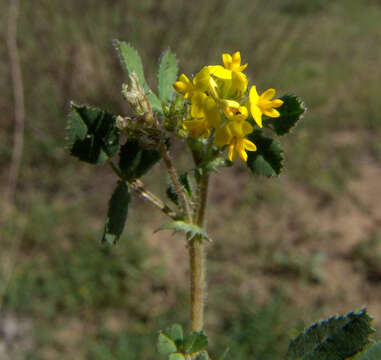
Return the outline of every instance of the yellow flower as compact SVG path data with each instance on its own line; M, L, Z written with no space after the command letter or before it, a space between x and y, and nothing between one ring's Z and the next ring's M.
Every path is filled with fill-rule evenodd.
M196 92L192 97L191 112L192 120L184 120L183 125L184 129L188 130L191 137L196 138L202 136L205 138L209 137L212 128L218 127L220 120L220 114L217 107L216 102L209 96L201 92Z
M216 145L221 147L225 145L229 145L228 152L228 159L231 161L235 161L237 153L242 161L246 162L248 157L246 151L256 151L256 145L249 140L244 137L249 134L253 131L253 127L249 122L245 121L230 121L227 125L217 130L215 141Z
M221 100L220 103L222 109L227 118L231 121L243 121L247 119L248 115L248 110L245 106L241 106L237 101L231 100Z
M203 92L207 90L210 85L210 75L208 67L205 65L197 75L194 78L192 83L185 74L181 74L178 81L173 84L174 89L178 92L184 95L184 99L190 98L197 92Z
M262 114L263 114L269 117L276 118L280 116L280 113L274 108L278 108L283 105L283 101L279 99L271 100L275 95L276 93L275 89L268 89L259 96L255 86L252 86L250 90L249 95L250 111L255 121L259 127L262 127Z
M232 79L232 72L242 72L246 68L248 64L241 65L241 56L239 50L232 55L225 53L221 56L224 64L224 67L220 65L208 66L209 70L211 74L219 78L224 79Z

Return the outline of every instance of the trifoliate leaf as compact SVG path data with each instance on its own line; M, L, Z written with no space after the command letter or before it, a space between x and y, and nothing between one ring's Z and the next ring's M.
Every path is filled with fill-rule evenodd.
M255 174L261 175L269 177L278 175L281 173L283 166L283 159L284 161L283 150L279 142L271 138L264 136L262 130L254 130L248 137L250 141L254 142L257 147L257 150L248 152L248 156L247 165L251 170Z
M152 91L146 82L144 74L143 65L139 54L136 50L132 45L122 41L115 39L113 43L119 55L122 64L125 69L130 76L134 71L138 78L140 84L143 88L147 97L151 104L153 109L157 112L162 113L162 109L160 100L157 97Z
M141 147L138 140L134 139L130 139L123 145L122 145L120 150L119 167L124 177L129 181L139 178L151 169L153 165L157 163L161 158L160 152L154 149L145 149Z
M165 333L170 339L174 341L177 347L178 347L182 344L183 340L183 331L182 326L178 324L175 324L165 330Z
M169 359L170 360L185 360L185 358L183 354L181 353L172 353L174 354L170 354Z
M116 125L116 116L105 111L87 106L71 103L71 110L69 114L68 139L68 146L71 154L81 160L93 164L99 164L104 162L115 154L119 146L119 131Z
M183 341L183 345L184 353L189 354L191 354L199 352L206 349L208 345L208 338L206 334L202 331L194 331L187 335Z
M120 237L123 231L124 226L127 218L128 213L128 209L130 201L130 193L128 185L125 181L120 181L115 189L109 202L109 207L104 229L103 240L101 241L111 244L115 244Z
M174 54L172 54L170 50L167 50L162 56L160 60L159 70L158 75L158 88L160 100L164 102L168 102L171 101L174 90L172 84L176 81L177 77L178 69L178 63L176 58Z
M177 351L177 348L173 340L163 333L160 333L159 336L158 340L157 347L159 353L165 355L169 354L174 353Z
M281 116L277 118L268 118L264 119L264 125L271 125L277 135L284 135L288 133L296 124L299 120L303 118L303 115L306 110L304 103L296 96L291 94L287 94L280 98L284 102L282 106L276 110L278 110Z
M371 345L370 345L363 351L354 357L353 360L380 360L381 358L381 342L378 342Z
M173 221L160 226L160 227L155 230L155 232L163 230L173 230L174 233L179 232L185 233L189 241L190 240L191 240L196 236L200 237L201 239L205 239L209 241L212 241L203 229L196 225L187 223L179 220L180 221Z
M350 313L345 316L333 317L325 321L320 322L313 325L291 342L286 357L287 360L296 360L300 359L307 360L344 360L362 350L369 342L368 336L375 331L370 327L371 319L365 309L358 313Z

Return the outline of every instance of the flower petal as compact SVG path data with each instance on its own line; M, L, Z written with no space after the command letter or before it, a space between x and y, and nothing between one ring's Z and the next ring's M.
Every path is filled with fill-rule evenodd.
M270 88L268 89L261 94L261 98L265 100L270 100L275 96L276 92L276 90L272 88Z
M257 149L256 145L254 143L247 139L243 139L244 147L247 151L256 151Z
M277 108L283 105L284 102L283 101L279 99L276 99L271 102L272 103L272 107Z
M224 66L219 65L215 65L213 66L208 66L210 74L218 78L225 79L231 79L232 77L232 71L223 67Z
M236 158L235 145L233 144L229 146L228 157L229 160L233 162L234 162Z
M254 104L251 104L250 107L250 111L255 121L260 128L262 128L262 112L258 106Z
M280 117L280 114L276 109L272 108L268 108L270 109L265 109L263 110L263 114L269 117L274 118Z
M224 53L223 55L222 53L222 58L224 66L226 69L230 69L232 62L232 56L230 54L226 53Z
M250 90L249 95L250 103L255 104L257 104L259 97L258 93L256 89L256 86L252 86Z

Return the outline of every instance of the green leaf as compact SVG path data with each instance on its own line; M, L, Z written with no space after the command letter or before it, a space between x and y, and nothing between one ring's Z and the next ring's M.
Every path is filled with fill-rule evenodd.
M189 354L191 354L199 352L206 349L208 345L208 338L206 334L202 331L195 331L193 332L192 332L186 336L183 342L184 353Z
M353 360L380 360L381 358L381 342L377 342L369 346L363 351L354 357Z
M280 117L276 118L268 118L264 119L264 125L270 124L274 130L277 135L285 135L296 125L299 120L303 118L306 108L303 102L296 96L291 94L287 94L280 98L284 102L282 106L277 109L280 113Z
M138 140L134 139L129 139L123 146L122 144L120 151L119 166L124 178L125 178L129 181L139 178L149 171L161 158L160 152L154 149L145 149L141 147Z
M320 322L313 325L291 342L286 357L287 360L295 360L299 359L308 360L343 360L355 354L363 349L369 342L368 337L374 330L370 328L371 319L365 309L358 313L350 313L345 316L333 317L325 321Z
M115 244L120 237L122 233L128 213L128 209L130 201L130 193L128 185L124 181L120 181L115 189L109 202L109 207L104 229L103 240L101 241L111 244Z
M113 43L119 55L122 64L125 69L130 76L134 71L138 78L139 82L143 88L147 97L151 104L153 109L157 112L162 113L162 109L160 100L157 97L152 91L146 82L144 74L143 65L140 56L136 50L132 45L125 42L114 39Z
M172 353L174 354L170 354L169 359L170 360L185 360L185 358L183 354L179 353Z
M174 353L177 351L177 348L173 340L163 333L160 333L159 336L158 340L157 347L159 353L165 355L169 354Z
M174 90L172 84L176 81L177 77L178 69L178 63L176 58L174 54L173 55L169 49L161 56L158 75L158 83L159 97L163 102L167 102L171 101Z
M178 346L182 344L183 340L183 330L180 324L175 324L165 330L165 334L172 340L175 342L176 346Z
M71 103L71 110L69 114L68 139L68 146L71 154L81 160L93 164L99 164L104 162L115 154L119 146L119 131L116 125L116 116L107 112L92 107Z
M257 147L257 150L248 152L248 156L247 165L251 170L255 174L261 175L269 177L278 175L281 173L283 166L283 159L284 161L283 150L280 144L275 140L271 138L264 136L262 130L254 130L248 137L250 141L254 142Z
M188 239L188 240L192 240L195 236L199 236L201 239L205 239L209 241L211 241L211 240L204 230L196 225L187 223L179 220L180 221L173 221L160 226L160 227L155 230L155 232L157 232L163 230L173 230L174 233L178 232L182 232L186 234Z

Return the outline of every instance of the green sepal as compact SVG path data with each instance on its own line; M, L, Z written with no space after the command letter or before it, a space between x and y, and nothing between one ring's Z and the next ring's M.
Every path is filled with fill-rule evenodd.
M172 340L173 340L177 347L181 346L181 345L183 341L183 331L182 326L178 324L175 324L165 330L165 334Z
M183 347L184 353L188 354L192 354L197 353L206 349L208 345L208 336L202 331L194 331L187 335L184 339L183 343Z
M160 100L164 102L170 102L172 98L174 92L173 83L176 81L178 72L178 62L174 54L168 49L168 50L164 52L160 59L159 65L158 78L158 89Z
M129 181L139 178L149 171L161 158L160 152L154 149L146 149L141 147L138 140L134 139L129 139L125 144L121 146L119 156L119 167L121 171L124 178Z
M185 358L183 354L181 353L172 353L171 355L170 353L169 360L185 360Z
M193 238L197 236L201 238L206 240L211 241L211 240L204 230L198 226L193 224L190 224L180 220L176 221L173 221L162 225L153 232L157 232L163 230L173 230L173 233L180 232L185 233L189 241L193 239Z
M175 342L165 334L164 333L160 333L158 338L157 349L160 354L166 355L171 354L177 352L177 348Z
M365 350L358 354L352 359L354 360L380 360L381 358L381 342L377 342L368 346Z
M110 244L115 244L120 237L123 231L127 217L128 213L128 209L131 197L130 196L130 191L128 185L125 181L120 181L114 191L111 197L109 202L109 206L103 234L102 242L106 242Z
M144 74L143 65L139 54L135 48L131 44L115 39L114 38L113 43L119 55L122 64L125 69L130 76L134 71L138 78L140 84L143 88L147 97L151 104L154 111L162 113L162 108L161 103L157 96L152 91L146 82Z
M72 155L83 161L93 164L101 164L114 155L118 149L119 145L119 130L116 126L116 116L112 114L99 109L83 105L78 105L72 102L71 105L71 110L69 114L68 135L68 147Z
M306 108L304 104L301 99L294 95L290 94L287 94L280 98L284 102L281 107L277 109L280 113L280 117L276 118L264 118L263 122L265 126L270 125L276 134L281 136L286 134L296 125L299 120L303 118Z
M343 360L354 355L365 347L369 342L368 336L375 331L370 327L371 319L364 308L361 312L355 313L351 312L345 316L332 317L325 321L320 322L313 325L291 342L286 357L287 360Z
M269 177L278 175L282 172L284 156L283 154L283 150L279 142L271 138L264 136L262 130L257 129L252 132L247 138L257 146L257 150L248 152L248 156L247 165L254 174L261 175Z

